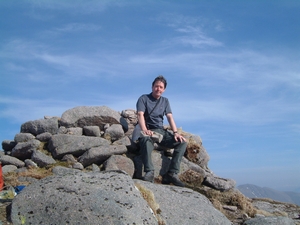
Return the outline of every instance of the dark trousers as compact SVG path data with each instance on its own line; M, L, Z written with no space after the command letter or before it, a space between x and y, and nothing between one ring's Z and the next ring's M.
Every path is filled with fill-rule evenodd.
M174 148L174 150L170 166L168 172L175 173L179 173L181 160L186 150L187 144L186 142L179 142L175 141L174 135L167 131L163 129L152 129L150 130L154 131L163 135L163 138L159 145L162 146L169 148ZM150 137L146 136L148 137L143 137L139 138L140 150L141 155L144 166L144 171L146 172L154 170L154 166L153 166L151 154L154 148L154 143L153 141Z

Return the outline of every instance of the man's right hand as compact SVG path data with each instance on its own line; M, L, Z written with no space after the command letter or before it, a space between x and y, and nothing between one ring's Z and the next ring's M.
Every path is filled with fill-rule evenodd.
M143 132L147 135L152 136L153 134L154 133L150 130L143 130Z

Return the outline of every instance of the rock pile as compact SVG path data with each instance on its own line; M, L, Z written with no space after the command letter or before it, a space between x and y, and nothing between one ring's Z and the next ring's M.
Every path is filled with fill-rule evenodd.
M181 224L232 224L222 213L216 209L207 197L189 188L183 188L160 184L161 175L166 172L170 162L170 149L163 149L158 144L152 154L153 163L155 167L155 184L150 183L140 180L144 175L142 162L138 152L138 146L131 139L132 132L137 121L136 111L131 109L124 110L120 113L105 106L96 106L92 107L82 106L65 111L61 117L47 117L22 124L20 133L16 134L14 140L6 140L2 142L3 153L0 157L4 174L13 171L25 171L29 168L36 167L44 168L53 165L53 175L40 180L32 179L27 187L13 199L11 206L11 219L14 224ZM203 145L200 137L180 130L183 136L188 140L187 150L181 164L180 176L188 186L197 184L220 191L234 190L235 181L215 176L208 167L209 157ZM57 165L62 161L67 162L68 168Z
M137 122L137 118L135 110L125 110L119 113L105 106L93 107L82 106L68 110L62 114L61 118L57 117L46 117L42 119L26 122L21 125L21 132L15 135L14 140L3 140L2 145L5 154L0 159L2 163L4 172L6 169L6 165L14 165L9 169L15 169L31 165L35 165L39 167L44 167L56 163L56 160L65 160L73 156L72 167L78 169L83 169L93 164L100 166L105 163L104 168L122 169L134 178L141 178L143 174L141 158L137 156L131 160L123 155L137 150L136 143L131 141L131 136L134 126ZM202 145L202 141L200 137L185 132L181 132L189 141L187 152L187 158L184 159L181 166L181 174L188 170L193 170L202 176L203 184L219 190L228 190L235 187L235 182L230 179L225 179L217 177L208 169L208 163L209 157L205 149ZM156 177L165 173L170 162L170 158L161 153L164 151L153 151L153 158L156 169ZM43 149L48 151L51 155L44 153ZM156 150L162 150L159 145Z

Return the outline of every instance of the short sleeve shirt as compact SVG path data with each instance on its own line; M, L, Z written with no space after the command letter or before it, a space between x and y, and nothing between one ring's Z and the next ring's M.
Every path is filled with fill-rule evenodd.
M169 102L167 98L162 96L158 99L154 98L151 93L149 94L145 94L141 96L138 100L136 105L137 111L138 112L142 111L144 114L145 119L148 129L163 128L163 117L169 113L172 113L171 108ZM155 107L155 106L158 100L159 101L157 106ZM151 113L149 117L149 115L150 111ZM153 111L154 106L155 108Z

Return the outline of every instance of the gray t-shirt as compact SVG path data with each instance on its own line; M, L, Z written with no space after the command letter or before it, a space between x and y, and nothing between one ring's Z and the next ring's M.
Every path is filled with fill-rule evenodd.
M148 129L161 128L163 128L163 117L169 113L172 113L170 105L168 99L165 97L161 96L160 99L155 99L152 95L152 93L148 94L145 94L141 96L138 100L136 105L137 111L138 112L142 111L143 113L144 111L144 115ZM156 107L155 106L157 102L158 101L159 101L158 105ZM151 113L149 117L149 115L150 111ZM152 110L155 107L155 108L152 112Z

